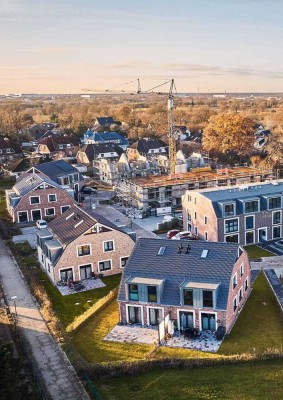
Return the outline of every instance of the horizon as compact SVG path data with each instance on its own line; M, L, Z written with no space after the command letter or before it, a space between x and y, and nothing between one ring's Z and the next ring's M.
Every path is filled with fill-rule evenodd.
M283 14L283 4L278 0L268 2L251 0L219 0L215 5L208 0L193 1L178 0L173 4L167 0L144 1L139 3L121 0L118 5L112 0L105 2L98 0L50 0L47 5L33 0L25 0L24 4L19 0L0 0L1 10L0 15L2 35L6 40L1 43L0 88L1 94L11 93L66 94L88 94L82 88L105 90L115 86L123 87L127 81L141 77L141 83L145 90L173 76L179 93L211 94L269 93L283 93L283 61L281 55L283 32L281 21ZM133 91L136 85L132 82L126 89Z

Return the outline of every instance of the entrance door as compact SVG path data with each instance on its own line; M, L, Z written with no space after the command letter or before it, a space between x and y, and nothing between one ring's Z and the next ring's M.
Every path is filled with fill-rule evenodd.
M80 266L80 279L82 280L86 279L90 279L91 277L91 272L92 272L91 268L91 264L87 264L87 265Z
M72 268L68 268L68 269L61 270L60 273L60 277L62 281L67 282L67 280L68 278L73 280L73 273Z
M181 311L179 314L180 322L180 329L182 330L189 329L193 329L194 327L193 317L193 313L191 312L185 312Z
M158 325L162 320L162 311L161 309L153 308L149 308L149 325Z
M267 228L261 228L259 229L258 230L258 238L259 242L262 242L267 240Z
M27 211L21 211L23 212L18 212L18 221L19 223L23 223L28 222L28 215Z
M129 322L136 324L141 324L142 322L141 312L141 308L139 307L129 306L128 308L128 312Z
M40 209L38 210L32 210L31 213L32 217L32 221L35 221L43 219L41 217L41 211Z
M202 324L202 330L209 330L214 331L216 330L216 326L215 315L213 314L203 313L201 314Z

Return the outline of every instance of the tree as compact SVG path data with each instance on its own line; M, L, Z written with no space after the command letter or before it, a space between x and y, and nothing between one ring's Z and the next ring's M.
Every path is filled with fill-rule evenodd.
M239 155L248 155L253 150L255 125L253 120L247 117L245 117L239 114L231 114L233 113L226 114L222 113L211 117L207 126L204 130L202 143L205 150L215 150L225 154L226 153L234 152Z

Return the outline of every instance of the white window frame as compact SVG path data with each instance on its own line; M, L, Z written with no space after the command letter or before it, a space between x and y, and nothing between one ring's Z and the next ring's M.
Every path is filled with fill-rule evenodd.
M240 266L240 277L243 277L244 275L245 267L244 269L244 264L243 262Z
M57 202L57 194L53 193L55 194L48 194L48 202L51 203ZM50 196L55 196L55 200L50 200Z
M245 215L245 230L250 231L255 229L255 216L254 214L252 215ZM246 223L246 219L250 217L253 217L253 227L251 228L247 228Z
M124 267L122 267L122 259L124 258L128 258L129 260L129 256L121 256L120 259L120 268L124 269Z
M239 306L238 301L238 295L236 295L233 300L232 305L233 314L234 314L237 312L238 304ZM234 311L234 303L236 299L236 307Z
M250 245L255 244L255 230L249 230L245 231L245 245ZM252 232L253 234L253 242L251 243L247 243L246 238L246 234Z
M31 206L41 204L41 199L39 195L35 195L37 196L29 196L29 199L30 205L33 205ZM38 197L39 201L38 203L31 203L31 198L35 198L33 197Z
M231 218L228 218L224 219L224 234L230 236L231 234L235 234L235 233L239 232L239 217L235 217ZM233 220L237 219L238 223L238 230L236 231L230 232L226 232L225 225L226 222L232 220L233 218Z
M147 306L146 309L147 324L148 326L152 326L154 325L150 325L149 320L149 309L157 309L162 310L162 320L164 320L164 308L162 307Z
M232 201L231 202L227 202L222 204L223 211L222 209L223 218L229 218L233 219L231 218L235 217L236 213L236 203ZM225 207L226 205L230 205L232 204L233 206L233 215L229 215L225 216Z
M80 267L82 267L86 265L91 265L91 270L92 274L94 272L93 268L93 264L91 261L90 263L84 264L79 264L78 266L78 270L79 280L81 280L81 276Z
M239 243L240 239L240 235L239 232L235 232L237 233L225 234L224 239L224 241L227 243L231 243L226 241L226 237L231 236L238 236L238 242L232 242L235 243Z
M244 293L243 286L241 286L238 293L238 305L242 302L244 295ZM240 293L242 290L242 297L240 301Z
M237 287L238 283L238 275L237 271L236 271L232 278L232 288L233 292ZM236 284L234 288L234 279L236 276Z
M69 205L62 205L64 206L60 206L61 215L63 213L62 210L62 208L67 207L68 207L68 209L72 206ZM67 211L67 210L66 209L66 211Z
M267 240L268 233L268 229L266 225L265 227L261 227L257 229L258 236L257 234L258 244L260 242L259 237L259 231L263 229L265 230L266 234L266 242L268 239Z
M247 276L244 283L244 288L245 292L248 290L249 286L249 277ZM245 289L246 285L246 281L248 283L247 288L248 289Z
M38 221L36 220L38 219L35 220L33 218L33 214L32 213L35 211L40 211L40 218L39 219L42 219L42 210L40 209L32 209L30 210L31 214L31 217L30 221Z
M250 214L260 212L260 206L259 199L257 198L253 198L255 199L248 199L244 201L243 202L243 214ZM258 205L258 210L256 211L246 212L246 203L251 202L255 202L253 201L257 201Z
M272 228L272 239L280 239L282 236L282 226L280 225L273 225ZM274 228L279 228L280 230L280 236L275 238L274 237Z
M137 307L141 308L141 318L142 322L141 325L144 325L144 320L143 309L142 305L132 304L126 304L126 315L127 325L129 322L129 313L128 308L131 307Z
M189 312L193 313L193 325L195 329L196 325L196 314L194 309L188 309L190 308L185 309L181 308L183 309L177 309L177 322L178 330L182 329L181 328L180 323L180 312ZM190 307L194 307L192 306L187 306Z
M106 240L102 242L103 249L103 253L107 253L115 251L115 241L112 239L108 240ZM113 242L113 249L111 250L105 250L104 244L108 242Z
M76 250L77 258L91 256L92 254L92 247L90 243L83 243L85 244L80 244L76 246ZM79 255L78 250L79 247L83 247L84 246L89 246L90 248L90 254L86 255Z
M202 331L202 314L214 314L215 316L215 329L216 331L218 327L217 318L218 313L216 312L204 311L200 311L199 317L199 321L200 331Z
M204 233L205 241L208 241L208 233L206 230Z
M28 210L20 210L22 211L17 211L17 219L18 223L20 223L19 218L19 213L26 212L27 214L27 222L31 221L30 220L30 216Z
M56 214L56 212L55 207L47 207L49 208L45 208L44 211L44 215L47 217L51 216L55 216ZM48 214L46 214L46 210L48 210L49 209L53 209L54 211L54 213L50 215Z
M276 210L272 211L272 225L275 225L276 226L281 224L282 222L282 210ZM280 221L279 223L275 223L273 222L274 220L274 213L278 213L279 211L280 215Z
M282 197L279 193L277 196L268 196L267 199L267 209L270 210L280 210L282 207ZM273 198L277 198L279 197L280 199L280 203L281 203L279 207L275 208L270 208L269 205L269 200Z
M104 260L99 260L97 263L99 273L102 273L113 270L113 268L112 259L108 259ZM105 261L110 261L111 268L106 270L100 270L99 263L103 262L107 262Z
M60 273L62 270L71 269L72 269L72 273L74 280L75 278L75 268L74 266L70 266L68 267L63 267L59 269L58 270L58 278L59 282L61 280L61 276Z

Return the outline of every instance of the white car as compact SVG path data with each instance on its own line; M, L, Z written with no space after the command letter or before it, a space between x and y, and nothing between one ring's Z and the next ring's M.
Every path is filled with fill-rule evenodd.
M183 231L178 233L171 238L171 240L197 240L197 236L193 234L189 231Z
M47 222L44 220L37 220L36 223L36 227L39 229L43 229L47 228Z

